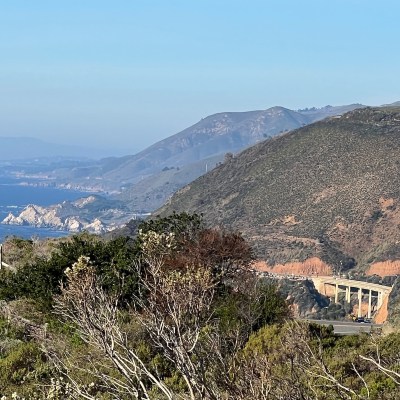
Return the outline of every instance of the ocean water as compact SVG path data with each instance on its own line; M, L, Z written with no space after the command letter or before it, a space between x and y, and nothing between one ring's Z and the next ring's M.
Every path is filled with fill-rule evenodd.
M47 206L67 200L75 200L81 197L89 196L89 193L58 189L50 187L45 187L23 186L19 185L20 181L15 179L10 179L0 178L0 222L11 212L17 216L27 205L32 204L43 206ZM38 237L42 238L49 237L61 237L69 234L69 232L56 230L45 228L39 228L27 226L5 225L0 223L0 244L8 236L14 235L20 237L28 239L34 237Z

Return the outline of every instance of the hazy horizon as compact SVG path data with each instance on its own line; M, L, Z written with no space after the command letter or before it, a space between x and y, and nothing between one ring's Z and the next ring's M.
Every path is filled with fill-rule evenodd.
M31 137L54 143L71 144L110 151L110 155L133 154L156 142L182 130L213 113L265 109L278 105L292 109L356 103L378 105L399 101L400 83L397 77L400 61L396 40L400 31L397 19L400 4L394 1L338 0L334 2L315 1L249 1L204 1L197 3L183 1L121 2L95 1L36 1L17 0L2 5L0 24L2 62L0 66L0 136Z
M167 133L163 136L161 136L153 142L136 148L132 147L121 147L121 148L109 146L97 146L96 143L91 143L87 145L78 143L74 143L68 142L68 138L58 138L56 137L47 139L33 136L16 136L0 135L0 139L20 139L30 141L35 147L40 146L40 141L44 145L54 145L63 151L55 156L61 156L65 155L72 156L75 147L79 151L78 158L83 157L95 158L117 157L136 154L157 142L174 135L191 126L194 125L203 118L217 114L227 112L245 112L258 111L256 110L236 110L234 111L228 110L219 111L203 117L187 126L183 127L180 131L169 133ZM295 111L316 107L312 105L309 105L292 110ZM342 106L344 105L357 104L353 102L353 103L333 105L336 106ZM25 157L22 153L17 159L24 159ZM332 104L315 108L323 108ZM287 108L281 105L276 106ZM0 156L0 160L5 158ZM68 149L72 150L68 153ZM381 106L381 104L376 106Z

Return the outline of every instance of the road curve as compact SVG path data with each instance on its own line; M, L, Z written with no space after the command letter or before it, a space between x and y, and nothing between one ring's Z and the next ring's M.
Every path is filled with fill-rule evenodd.
M370 333L375 330L379 330L382 326L381 324L365 323L360 323L348 321L319 320L306 319L306 321L310 323L314 323L326 326L332 325L334 329L334 333L338 335L351 335L363 333Z

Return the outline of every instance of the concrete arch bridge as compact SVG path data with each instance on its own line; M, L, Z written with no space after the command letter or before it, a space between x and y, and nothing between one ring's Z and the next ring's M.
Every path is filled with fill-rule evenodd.
M345 293L345 301L349 303L353 294L357 293L358 303L358 317L362 317L362 309L363 297L368 296L368 304L367 317L371 319L372 312L380 309L392 290L392 287L371 283L335 277L329 277L313 277L311 278L316 289L322 294L328 296L334 296L335 303L338 303L340 293ZM376 300L376 307L373 309L372 301L374 297Z

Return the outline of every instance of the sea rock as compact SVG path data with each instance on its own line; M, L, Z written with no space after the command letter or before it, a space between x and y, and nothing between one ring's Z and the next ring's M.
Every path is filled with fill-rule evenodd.
M100 234L114 229L122 224L117 223L121 219L124 224L128 219L128 215L120 210L103 208L99 211L92 211L88 208L99 199L95 196L91 196L71 202L67 201L47 207L30 204L18 215L14 215L11 211L8 215L1 223L11 225L28 225L38 227L43 227L76 232L87 231L93 233Z
M100 219L96 218L90 224L86 225L85 229L91 232L96 233L98 234L103 233L109 230L102 222Z

